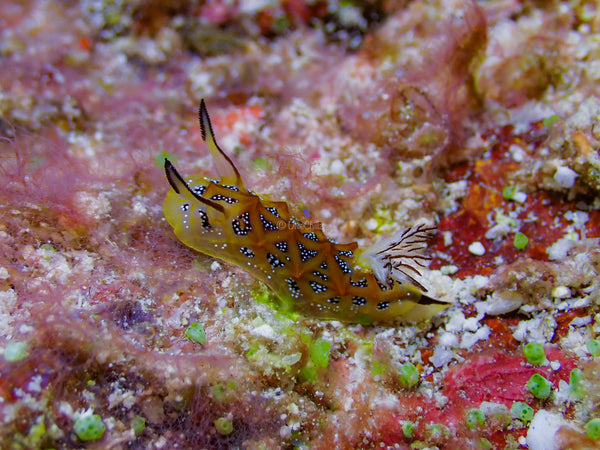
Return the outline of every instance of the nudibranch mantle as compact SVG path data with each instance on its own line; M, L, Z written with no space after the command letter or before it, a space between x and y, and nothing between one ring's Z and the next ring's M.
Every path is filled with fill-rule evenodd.
M167 158L164 165L167 178L172 188L164 201L164 213L175 234L184 244L200 252L236 265L245 269L268 286L286 307L304 315L317 318L359 323L424 320L446 308L448 304L426 296L423 288L414 277L420 275L418 270L429 258L421 254L435 228L424 224L410 228L379 242L358 255L356 242L345 244L335 243L325 236L320 223L309 223L293 216L285 202L269 201L245 188L239 172L230 158L217 144L204 100L200 104L199 117L202 137L209 149L221 178L217 180L196 176L184 179Z

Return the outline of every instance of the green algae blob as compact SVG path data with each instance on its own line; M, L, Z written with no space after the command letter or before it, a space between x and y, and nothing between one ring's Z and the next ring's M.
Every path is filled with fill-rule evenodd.
M414 386L418 383L420 376L419 372L415 365L411 363L404 363L400 368L399 380L402 386L406 388L410 388Z
M100 439L103 435L106 428L100 416L96 414L79 417L75 422L74 427L74 431L79 439L83 441L91 441Z
M18 361L24 359L28 355L27 344L26 342L10 342L5 348L3 354L5 360L9 362L13 362Z
M199 344L204 345L206 344L206 336L204 328L200 323L194 322L186 329L185 333L185 337L190 340Z
M233 431L233 424L232 420L225 417L218 417L214 422L215 427L218 433L222 435L228 435L232 433Z

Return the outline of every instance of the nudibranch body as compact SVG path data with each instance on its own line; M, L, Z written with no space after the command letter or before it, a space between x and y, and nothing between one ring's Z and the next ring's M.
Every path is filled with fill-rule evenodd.
M210 151L221 177L219 181L198 176L184 179L169 160L165 159L166 176L172 188L165 199L164 212L176 235L184 244L198 251L244 268L270 288L285 306L306 316L360 323L400 320L415 321L429 318L449 305L422 294L425 289L410 274L419 275L418 269L428 258L421 253L435 228L424 224L405 230L393 237L382 241L361 253L357 254L357 243L336 244L325 236L319 223L308 223L293 216L285 202L269 201L245 188L239 172L228 155L220 149L215 139L205 103L202 99L199 114L202 137Z

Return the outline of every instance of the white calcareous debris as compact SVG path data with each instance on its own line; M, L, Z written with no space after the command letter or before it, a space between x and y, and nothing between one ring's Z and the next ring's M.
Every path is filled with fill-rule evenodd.
M5 291L0 291L0 336L7 336L11 334L12 330L10 326L14 319L14 313L17 308L18 304L17 299L17 295L13 289L9 289Z
M110 202L106 193L105 192L95 193L84 191L75 192L75 202L80 212L91 219L98 220L103 217L107 217L110 213L112 209Z
M552 341L557 324L555 319L550 315L545 316L541 315L530 320L523 320L519 322L516 329L513 333L513 337L517 340L522 342L526 340L532 342L537 342L543 344Z
M569 288L565 286L556 286L552 291L552 297L558 299L563 299L571 297L571 292Z
M440 268L440 270L443 275L451 275L455 274L459 270L458 266L454 265L445 265Z
M449 247L452 245L453 239L453 235L452 231L443 231L442 234L444 245L445 247Z
M267 324L263 324L250 331L254 335L260 336L271 340L276 340L278 335L275 331L271 326Z
M571 321L569 325L572 327L584 327L592 323L592 318L589 316L584 316L582 317L576 317Z
M503 237L512 231L512 228L509 223L505 222L500 222L487 230L485 234L485 238L492 240Z
M592 337L591 329L587 328L582 328L574 326L569 326L569 333L560 341L561 348L567 349L572 352L580 358L588 357L589 353L586 345Z
M515 192L513 195L512 200L518 203L520 203L522 204L526 202L527 198L527 194L523 192Z
M72 273L72 267L65 254L52 250L41 248L35 250L33 259L37 264L39 268L43 270L47 279L50 280L55 281L61 284L65 284L69 279Z
M579 175L578 173L568 167L563 166L559 166L556 171L554 175L554 179L559 185L565 188L569 188L573 187L576 179Z
M440 345L447 347L457 347L459 343L459 341L458 336L452 333L444 332L440 332L439 339L438 341Z
M547 250L547 253L550 260L565 260L571 251L576 248L585 248L594 249L600 247L600 238L592 238L578 239L570 234L553 243Z
M41 375L35 375L29 382L27 385L27 389L29 392L33 392L38 393L42 391L42 382L43 380Z
M148 210L148 209L145 204L144 200L146 200L141 196L135 196L132 200L132 212L139 216L143 216L147 214Z
M518 162L522 162L524 159L525 155L526 155L524 151L519 145L513 144L509 146L509 152L510 152L514 161Z
M434 352L430 359L431 363L436 367L441 367L455 359L460 362L464 361L464 358L460 357L457 353L441 345L435 346Z
M507 406L501 403L497 403L493 402L484 401L480 404L479 409L488 417L510 417L510 412Z
M448 313L448 319L445 326L446 331L451 333L455 333L459 332L463 330L464 323L465 321L465 317L463 312L459 310L456 310Z
M423 269L423 278L429 282L428 287L433 297L444 299L454 303L456 300L465 305L474 303L476 300L475 294L489 282L489 278L478 275L471 277L465 277L465 279L455 278L445 275L440 271Z
M554 390L553 397L552 396L554 405L562 405L569 400L570 390L569 383L564 380L559 380L558 385L558 389Z
M377 229L378 225L378 223L376 219L373 218L366 220L365 224L364 224L366 229L370 231L374 231Z
M529 427L527 434L527 443L529 450L558 450L562 448L561 444L556 438L557 433L561 427L567 425L567 423L561 414L551 412L544 410L540 410L535 415Z
M460 347L464 349L468 349L472 347L476 343L481 340L487 340L491 334L491 330L486 324L478 329L474 332L465 332L462 337Z
M569 221L572 222L576 229L580 230L584 229L586 224L590 217L588 212L576 210L577 211L568 211L564 214L564 218Z
M479 319L481 318L475 317L470 317L464 320L463 328L465 331L469 331L474 332L478 330L479 326Z
M286 366L291 366L295 364L300 361L302 357L302 353L298 352L282 356L281 359L281 364L284 368Z
M575 240L568 238L561 238L555 242L549 247L547 249L547 253L550 260L561 260L566 258L570 250L578 244Z
M498 315L507 313L518 309L523 303L522 296L515 292L494 291L485 301L475 303L478 314L485 315Z
M339 175L341 176L346 175L346 168L344 164L341 160L337 159L333 161L332 160L330 167L330 173L334 175Z
M478 241L475 241L470 244L468 248L469 252L477 256L481 256L485 254L486 250L482 243Z

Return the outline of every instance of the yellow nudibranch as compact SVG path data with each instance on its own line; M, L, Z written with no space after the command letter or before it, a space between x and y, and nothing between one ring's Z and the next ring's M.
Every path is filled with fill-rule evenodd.
M201 100L199 116L202 137L209 149L221 178L217 180L197 176L184 179L167 158L164 164L167 178L172 188L164 201L164 212L176 235L184 244L200 252L236 265L246 270L268 286L284 305L301 314L312 317L359 323L367 323L399 320L406 321L426 320L449 305L422 293L427 290L413 277L429 258L422 254L435 227L423 224L402 231L396 235L378 242L370 248L357 255L357 243L338 244L327 238L322 231L320 223L308 223L291 215L288 205L284 202L269 201L245 188L239 172L231 159L217 144L205 103Z

